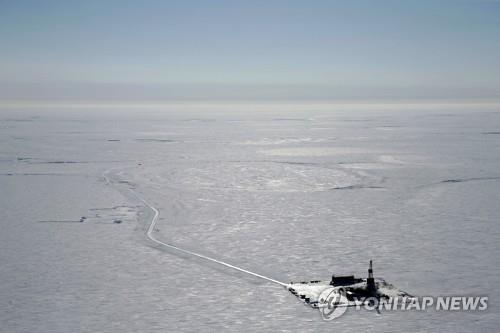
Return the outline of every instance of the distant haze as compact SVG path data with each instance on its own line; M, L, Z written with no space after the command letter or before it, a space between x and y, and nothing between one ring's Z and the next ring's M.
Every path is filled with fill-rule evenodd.
M500 1L488 0L421 1L132 1L91 1L0 1L0 101L126 101L215 100L291 100L458 99L500 99Z

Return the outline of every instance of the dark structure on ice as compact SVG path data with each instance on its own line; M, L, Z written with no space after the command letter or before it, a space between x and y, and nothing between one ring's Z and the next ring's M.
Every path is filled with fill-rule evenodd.
M335 287L340 286L345 290L345 295L349 301L362 297L374 297L379 298L385 296L378 293L378 285L375 281L373 274L373 264L371 259L370 261L367 279L355 278L353 275L349 276L332 276L332 280L330 284Z
M367 280L366 285L367 290L376 291L376 287L373 275L372 260L370 260L370 263L368 271L368 276Z
M295 283L291 282L288 289L291 293L306 303L315 308L325 304L325 299L321 299L321 293L326 291L331 295L340 295L349 301L347 306L351 306L360 302L368 304L379 304L382 300L397 296L406 297L414 297L404 291L399 289L380 278L375 279L373 272L373 262L370 260L367 278L357 278L353 275L332 275L331 281L320 281L316 280L308 282L299 282ZM339 299L337 304L347 304ZM309 290L308 286L313 288ZM336 306L337 302L332 304Z
M332 275L332 279L331 280L330 285L337 287L338 286L346 286L362 282L362 279L358 278L355 278L354 275L338 276Z
M363 278L357 278L356 279L354 275L350 275L338 276L333 275L331 280L330 285L337 287L342 286L350 286L359 283L363 282ZM373 276L373 272L372 259L370 262L368 272L368 277L366 280L366 290L376 291L376 286L375 281Z

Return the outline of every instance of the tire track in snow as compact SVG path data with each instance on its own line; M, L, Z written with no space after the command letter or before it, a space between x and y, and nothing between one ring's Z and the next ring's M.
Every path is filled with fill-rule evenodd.
M186 254L209 261L258 278L286 287L288 284L266 276L245 269L228 263L218 259L201 254L196 252L181 248L172 244L166 243L159 240L153 235L154 230L159 218L159 210L152 205L146 200L133 190L129 188L130 193L140 201L148 208L154 213L154 215L149 225L146 235L148 239L157 244L177 251ZM105 179L107 184L112 185L110 178L106 175L114 169L109 169L102 174Z

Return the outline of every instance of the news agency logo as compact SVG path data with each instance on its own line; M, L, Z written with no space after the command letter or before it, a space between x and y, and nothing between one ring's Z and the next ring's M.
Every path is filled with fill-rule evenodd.
M330 321L341 316L346 312L349 302L346 297L346 293L344 288L335 288L331 287L326 289L322 291L318 298L318 307L323 320Z
M347 298L345 289L330 287L322 291L318 298L318 308L323 320L330 321L342 316L346 312L348 307L355 310L382 311L425 311L430 309L437 311L485 311L488 307L488 296L444 296L434 297L430 296L418 297L411 297L407 296L401 297L385 297Z

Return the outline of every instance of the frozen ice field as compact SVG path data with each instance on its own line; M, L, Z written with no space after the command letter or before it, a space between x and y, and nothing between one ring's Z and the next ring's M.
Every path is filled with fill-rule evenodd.
M307 108L209 109L180 107L135 109L106 108L100 109L2 108L0 114L0 332L61 332L280 331L303 332L360 331L386 331L497 332L500 322L500 107L373 109L335 110ZM156 207L160 214L152 234L163 242L228 262L280 281L328 280L331 274L352 273L365 278L368 260L375 261L375 275L414 295L489 295L489 310L482 312L383 312L351 311L332 322L323 322L317 311L305 305L279 285L154 243L145 236L154 213L138 197Z

